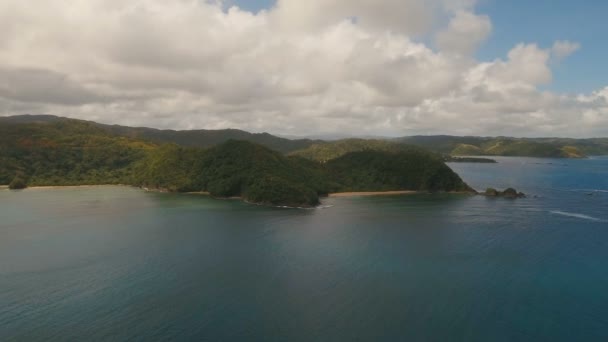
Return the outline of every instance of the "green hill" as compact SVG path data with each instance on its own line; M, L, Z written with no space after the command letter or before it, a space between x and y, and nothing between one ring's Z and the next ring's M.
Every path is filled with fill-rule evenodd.
M403 137L393 141L405 143L425 148L439 153L457 156L515 156L549 158L584 158L589 155L608 155L608 139L582 139L548 138L514 138L500 137L496 138L482 137L426 136Z
M306 139L291 140L264 133L256 134L234 129L214 130L185 130L181 131L171 130L163 130L141 127L130 127L115 125L107 125L93 122L71 119L48 115L20 115L22 116L0 117L0 124L46 124L52 126L61 123L74 123L79 122L83 124L88 124L96 127L111 135L126 137L132 139L144 140L160 144L165 143L173 143L183 146L204 148L214 146L225 142L229 140L239 140L248 141L265 146L269 148L283 153L287 153L302 149L321 141Z
M154 151L136 167L137 174L136 185L173 191L203 191L217 197L241 197L249 202L277 205L302 206L312 206L319 203L319 197L330 192L414 190L419 191L472 191L442 160L435 155L420 151L398 152L369 151L348 153L327 163L323 164L295 156L288 157L259 145L243 141L229 141L221 145L204 151L175 146L167 146Z
M133 163L145 157L147 151L157 146L147 142L112 135L90 123L70 120L51 123L0 123L0 184L9 184L16 178L23 178L29 186L48 185L112 184L127 183L131 175Z
M484 151L479 147L473 145L467 144L460 144L453 150L452 150L450 154L456 156L464 156L483 155Z
M148 141L157 144L171 143L183 146L205 148L214 146L230 140L242 140L256 143L285 154L294 154L310 159L326 161L336 158L348 152L371 150L394 151L396 145L402 144L420 147L447 156L478 156L482 155L495 156L518 156L564 158L580 158L592 155L608 155L608 138L579 139L559 138L532 138L484 137L426 136L415 136L384 140L350 139L334 142L306 139L290 140L266 133L254 134L239 130L230 129L220 130L189 130L185 131L163 130L141 127L129 127L114 125L108 125L47 115L19 115L21 116L0 117L0 125L15 124L40 124L53 125L59 123L76 122L85 123L101 129L106 133L113 136L120 136L131 139Z
M468 192L473 190L438 157L423 151L410 150L394 152L372 151L355 152L346 154L327 163L327 167L334 181L341 185L341 191L350 192L373 191L408 190L419 191L447 191Z
M319 196L328 193L323 179L314 176L314 170L263 146L244 141L232 140L207 150L180 147L175 145L162 147L150 153L148 157L138 163L135 169L137 174L134 183L139 186L183 192L207 192L216 197L240 197L253 203L296 206L313 206L319 203Z
M230 140L208 148L202 148L158 143L115 134L97 124L84 121L43 117L39 120L0 120L0 184L9 184L16 189L26 186L124 184L177 192L207 192L216 197L240 197L247 201L260 204L296 206L313 206L319 203L319 197L331 192L403 190L444 191L458 191L469 188L443 162L439 156L414 147L405 152L404 147L392 148L385 142L365 143L361 141L359 145L371 147L363 152L343 152L340 157L324 163L295 156L288 156L253 142ZM378 151L383 145L388 151Z
M371 151L392 152L415 152L431 154L428 150L424 150L419 147L392 141L371 139L347 139L336 141L319 143L309 146L308 148L292 152L288 155L296 156L323 163L333 160L350 153L357 152Z

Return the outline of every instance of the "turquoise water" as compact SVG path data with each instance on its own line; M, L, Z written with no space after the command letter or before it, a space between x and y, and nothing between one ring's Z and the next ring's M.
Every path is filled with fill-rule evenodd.
M608 158L561 160L499 158L499 164L451 164L474 188L513 186L531 195L526 200L511 200L455 195L415 195L395 197L326 199L327 209L307 210L274 209L190 195L152 194L129 188L112 187L50 190L0 191L0 341L191 340L228 341L397 341L607 341L608 333Z

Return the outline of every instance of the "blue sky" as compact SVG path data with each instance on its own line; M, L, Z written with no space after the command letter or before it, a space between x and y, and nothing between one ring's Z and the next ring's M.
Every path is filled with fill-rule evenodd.
M281 7L275 7L275 0L221 0L112 2L111 7L106 0L47 0L34 7L24 5L23 0L0 0L0 46L0 116L31 113L45 113L115 124L177 129L218 129L231 128L293 136L328 135L391 136L447 134L458 135L595 137L608 135L608 75L604 62L608 60L607 29L608 0L281 0ZM273 8L265 15L253 15L239 11L225 11L232 4L252 13ZM359 19L350 23L343 19L355 15Z
M581 44L581 49L560 63L552 66L554 81L546 89L567 93L578 93L596 90L608 84L608 68L604 65L608 59L608 45L604 44L608 30L608 24L605 19L608 14L608 1L602 0L480 0L477 9L478 13L490 16L493 26L492 35L481 47L477 55L480 60L487 61L505 57L510 50L518 43L535 43L544 48L548 48L557 40L567 40ZM275 0L233 0L233 3L241 8L256 12L262 9L273 7Z
M598 0L586 0L582 1L566 0L483 0L478 8L479 12L487 14L491 17L494 27L492 35L481 49L479 55L480 59L490 59L500 56L504 56L510 48L519 42L535 42L545 47L549 47L556 40L568 40L581 43L581 49L569 57L559 65L554 66L554 83L550 88L558 91L569 92L587 92L600 88L608 83L608 75L605 63L608 59L608 47L605 43L608 26L606 19L608 12L608 1Z

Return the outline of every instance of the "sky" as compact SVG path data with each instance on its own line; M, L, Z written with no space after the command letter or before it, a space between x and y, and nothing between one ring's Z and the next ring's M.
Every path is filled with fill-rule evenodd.
M32 5L20 0L0 0L0 115L51 114L107 123L177 129L212 129L233 128L284 135L396 136L428 134L589 137L608 136L608 47L603 42L608 26L603 17L608 11L608 1L524 0L241 0L49 0Z

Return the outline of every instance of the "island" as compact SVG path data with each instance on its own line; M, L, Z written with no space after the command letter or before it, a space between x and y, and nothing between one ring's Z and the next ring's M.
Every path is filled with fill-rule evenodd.
M488 158L476 157L461 157L449 156L445 156L444 159L445 162L458 163L480 163L493 164L497 163L497 161L493 159Z
M503 191L499 191L493 188L488 188L485 192L479 194L488 197L496 198L499 197L511 199L524 198L527 196L523 193L519 192L513 188L507 188L507 189Z
M366 148L350 148L320 160L296 153L284 153L251 141L230 139L208 147L197 147L124 136L91 122L67 119L38 122L0 123L0 184L9 184L13 190L30 186L62 186L112 184L130 185L157 191L192 193L205 193L218 198L239 198L251 203L276 206L313 207L320 203L320 199L332 193L397 192L453 192L475 194L474 190L446 165L441 155L417 147L378 142L371 147L374 143L360 143Z

